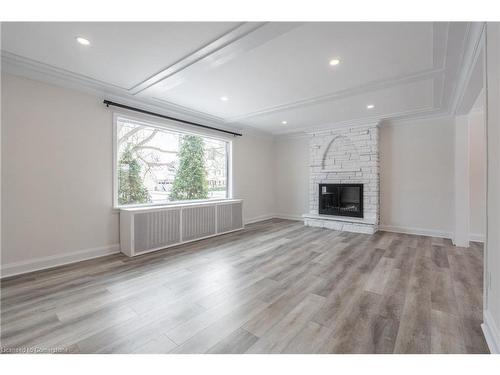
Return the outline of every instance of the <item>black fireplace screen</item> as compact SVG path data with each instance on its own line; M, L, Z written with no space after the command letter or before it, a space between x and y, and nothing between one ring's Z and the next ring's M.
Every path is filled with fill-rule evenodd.
M363 184L319 184L319 214L358 217L363 217Z

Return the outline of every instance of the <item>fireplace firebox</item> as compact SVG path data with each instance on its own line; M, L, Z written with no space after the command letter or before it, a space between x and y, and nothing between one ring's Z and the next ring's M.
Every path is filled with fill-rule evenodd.
M343 216L363 218L363 184L319 184L319 214Z

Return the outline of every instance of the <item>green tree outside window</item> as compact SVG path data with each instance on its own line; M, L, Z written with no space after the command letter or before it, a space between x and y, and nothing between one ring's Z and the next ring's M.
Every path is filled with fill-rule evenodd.
M205 166L204 143L202 137L191 135L183 135L179 152L179 166L176 174L174 180L170 194L170 200L175 201L201 199L207 199L209 195L207 176Z
M141 177L141 167L137 159L133 155L132 151L127 147L121 156L119 163L119 185L118 200L120 205L125 204L135 204L148 203L150 200L150 196L146 188L143 184L143 181Z

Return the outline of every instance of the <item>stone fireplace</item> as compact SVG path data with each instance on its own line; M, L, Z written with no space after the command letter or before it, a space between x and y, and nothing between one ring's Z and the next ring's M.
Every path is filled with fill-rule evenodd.
M379 165L378 144L379 134L378 123L361 126L340 128L326 132L319 132L311 134L309 143L310 155L310 181L309 212L303 215L305 225L327 228L337 230L373 234L378 230L379 216Z

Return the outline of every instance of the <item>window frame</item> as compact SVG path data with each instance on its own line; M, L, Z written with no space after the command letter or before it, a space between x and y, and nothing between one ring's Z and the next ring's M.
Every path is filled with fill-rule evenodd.
M113 171L112 191L113 209L119 210L123 208L157 207L175 205L190 204L208 202L224 201L233 199L232 185L233 186L232 160L233 136L214 135L211 131L201 131L197 129L190 129L186 130L186 126L180 126L173 121L156 121L150 118L138 117L128 114L120 112L113 112L112 131L112 173ZM226 192L226 198L214 198L204 199L175 201L160 203L149 203L121 205L118 202L118 149L117 145L118 137L118 123L120 120L139 125L156 128L188 135L195 135L226 142L226 153L227 157L226 164L227 185Z

